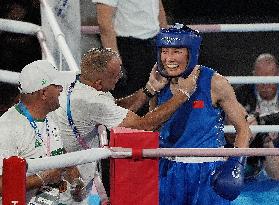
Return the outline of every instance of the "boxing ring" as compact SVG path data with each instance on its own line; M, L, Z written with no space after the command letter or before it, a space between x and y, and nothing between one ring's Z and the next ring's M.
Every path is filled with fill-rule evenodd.
M46 157L42 159L24 159L16 157L5 158L3 164L4 164L3 171L3 205L14 203L17 204L24 204L26 191L25 188L25 177L34 173L48 169L69 167L109 158L111 159L111 163L115 168L110 170L118 174L129 175L127 173L117 170L121 164L125 163L125 169L129 171L136 171L133 169L139 169L139 165L144 163L146 161L154 158L157 159L153 163L153 168L157 167L159 157L187 156L191 161L191 157L211 157L246 156L279 156L279 148L196 148L181 148L177 149L167 148L151 148L145 149L137 146L133 148L114 147L110 147L106 144L107 140L107 135L106 128L102 125L98 127L98 131L100 138L100 148L94 148L50 157ZM123 137L132 141L136 136L149 141L151 137L158 141L158 133L149 132L145 132L134 130L134 132L124 130L124 132L120 132L116 138L110 138L113 140ZM98 193L103 205L109 204L109 200L104 189L99 185ZM120 198L122 193L111 189L111 204L126 204L117 201L116 197ZM153 190L147 189L147 191L156 192L154 193L155 202L158 195L158 190L153 186ZM117 174L113 178L111 175L111 183L113 184L116 180ZM128 193L132 193L137 190L128 186L129 189L133 189ZM145 172L140 177L144 181ZM150 204L150 201L146 202L143 202L144 205ZM153 173L154 175L158 174L158 170ZM125 160L127 162L119 161L119 159ZM97 184L100 184L100 182L93 181ZM129 168L126 163L128 162L128 166L132 162ZM13 173L16 168L17 172ZM120 185L124 186L127 184L122 184ZM133 166L137 163L136 167Z
M52 168L60 168L78 165L109 158L112 160L119 159L130 159L139 160L151 159L161 157L184 156L189 158L194 157L217 157L240 156L279 156L279 149L275 148L222 148L218 149L212 148L182 148L178 149L164 148L155 148L141 149L126 148L114 146L109 147L106 143L107 134L103 126L99 131L99 135L102 143L101 144L102 148L96 148L50 157L46 157L43 159L27 159L23 161L28 165L27 169L18 173L26 175L25 170L28 174ZM0 19L0 30L31 35L37 36L39 42L40 42L43 58L55 64L55 60L46 43L47 40L40 26L29 23L3 19ZM42 8L45 13L56 41L60 50L67 62L71 71L79 73L79 67L74 58L53 12L46 0L40 0ZM272 23L270 24L237 24L189 25L192 29L197 29L201 32L256 32L279 31L279 23ZM232 76L226 76L231 84L248 84L271 83L279 83L279 77ZM20 188L18 182L12 181L20 178L13 177L14 173L7 172L7 180L12 180L10 184L16 183L19 189L16 196L12 195L8 191L3 194L3 199L9 204L21 204L25 197L25 190ZM0 81L14 84L18 84L18 73L4 70L0 70ZM279 132L279 125L253 125L249 127L253 133L274 132ZM99 32L98 26L83 26L80 31L87 34L95 34ZM235 133L233 126L224 126L224 133ZM107 197L105 193L99 192L103 204L107 203ZM244 205L248 205L248 202L242 201ZM138 135L144 135L144 132L139 132ZM25 181L21 178L21 181L24 185ZM8 190L11 188L4 187ZM6 177L4 173L2 177ZM21 159L18 160L22 163ZM9 160L9 158L4 160Z

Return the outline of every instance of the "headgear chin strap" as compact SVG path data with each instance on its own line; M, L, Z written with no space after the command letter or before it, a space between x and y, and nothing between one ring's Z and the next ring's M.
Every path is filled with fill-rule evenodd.
M156 42L157 50L157 60L158 64L157 69L160 73L163 76L168 78L179 77L179 76L186 77L190 74L198 62L199 52L202 39L202 38L199 33L199 32L181 24L176 23L175 25L167 29L164 28L158 33ZM162 64L161 59L161 49L162 47L167 48L187 48L188 50L189 56L188 63L186 67L184 72L177 76L169 76L166 72Z

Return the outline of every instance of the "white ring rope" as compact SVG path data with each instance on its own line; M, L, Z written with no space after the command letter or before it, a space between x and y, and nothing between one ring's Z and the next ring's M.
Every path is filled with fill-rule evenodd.
M156 149L143 149L143 157L149 158L154 157L162 157L179 156L184 157L182 156L195 157L216 157L220 156L224 157L233 156L278 156L279 154L279 149L277 148L160 148Z
M14 72L6 70L1 70L0 68L0 81L2 82L18 85L19 79L19 74L18 72Z
M79 67L76 62L73 56L65 39L65 37L60 28L56 20L55 16L52 11L50 7L45 0L40 0L42 6L48 20L50 26L57 42L59 47L65 58L68 64L70 69L78 74L80 71Z
M279 31L279 23L256 23L252 24L220 24L202 25L203 24L197 25L188 25L193 29L195 29L205 33L212 32L262 32L275 31Z
M279 132L279 125L251 125L249 126L253 134L254 133L258 133L275 132ZM227 133L234 133L236 132L235 128L231 125L228 125L224 126L224 132Z
M5 19L0 18L0 30L6 31L8 32L19 33L23 34L36 35L36 34L41 28L40 26L31 23L18 21Z
M279 76L226 76L226 79L232 84L260 84L275 83L279 83ZM54 60L47 47L43 39L42 43L40 40L40 43L44 51L43 53L47 56L47 58L50 62L54 61ZM13 79L9 79L10 75L4 76L0 77L0 81L7 82L11 82L14 84L18 83L15 81L14 83ZM43 37L39 37L37 38L41 38Z
M188 26L193 29L198 30L203 33L218 32L262 32L279 31L279 23L261 23L255 24L257 23L253 24L208 24L188 25ZM99 28L98 26L82 26L80 31L84 34L98 34L100 33Z
M231 84L256 84L265 83L263 84L270 83L279 83L279 76L226 76L226 77Z
M34 159L26 159L28 166L28 173L32 173L43 170L55 168L61 168L73 166L91 162L111 157L114 158L126 158L132 156L132 148L115 148L95 148L74 152L68 153L61 155L54 156ZM224 156L222 157L231 156L279 156L279 148L158 148L156 149L143 149L143 157L149 158L166 157L176 156L199 157L211 157Z
M111 150L106 148L93 148L95 149L91 149L74 152L64 154L50 157L39 158L33 159L26 159L28 164L28 172L32 173L35 172L48 169L55 168L60 168L83 164L92 162L107 158L111 156Z

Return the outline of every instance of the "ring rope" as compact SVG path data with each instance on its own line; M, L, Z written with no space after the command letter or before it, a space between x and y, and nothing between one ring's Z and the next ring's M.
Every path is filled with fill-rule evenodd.
M32 35L36 35L37 32L41 30L41 27L35 24L27 22L23 22L14 20L0 18L0 27L2 31L17 33Z
M0 68L0 81L2 82L18 85L19 79L19 74L20 73L11 71L5 70L1 70Z
M279 83L279 76L226 76L226 77L231 84L257 84L274 83ZM0 81L7 82L11 82L15 84L17 84L17 81L14 81L14 78L10 79L9 78L10 75L6 75L8 76L4 76L0 77ZM42 42L43 47L45 47L45 51L44 53L48 56L48 60L49 58L51 62L53 58L49 51L44 42ZM49 53L50 55L46 54L47 53Z
M215 32L260 32L279 31L279 23L263 23L259 24L207 24L191 25L187 25L193 29L194 29L198 30L203 33ZM31 23L5 19L0 18L0 25L3 30L11 32L21 33L35 35L35 34L40 28L40 26ZM81 32L84 34L98 34L100 33L99 28L99 26L81 26ZM47 6L46 12L52 12L49 6L45 4L44 0L41 0L43 4L43 5ZM60 30L60 28L54 28L56 29ZM53 17L49 17L50 20ZM52 15L50 14L48 13L48 15ZM55 25L52 26L56 27Z
M251 125L249 126L252 133L258 133L275 132L279 132L279 125ZM223 129L225 133L236 133L236 131L233 125L228 125L224 126L224 129Z
M213 24L205 25L207 24L193 25L188 25L193 29L195 29L200 31L201 32L206 32L204 33L213 32L262 32L275 31L279 31L279 23L254 23L252 24Z
M226 76L226 77L231 84L252 84L269 83L279 83L279 76Z
M39 171L55 168L60 168L78 165L95 161L111 157L112 158L128 158L132 156L132 148L127 148L114 147L110 148L95 148L74 152L64 154L50 157L39 158L33 159L26 159L28 166L28 173L33 173ZM168 157L176 156L199 157L215 157L219 156L223 157L234 156L279 156L279 148L158 148L156 149L142 149L142 156L147 158Z
M208 33L215 32L213 33L220 32L262 32L279 31L279 23L257 23L253 24L207 24L187 25L191 28L195 30L198 30L203 33ZM81 32L84 34L99 34L100 32L99 27L97 26L81 26Z

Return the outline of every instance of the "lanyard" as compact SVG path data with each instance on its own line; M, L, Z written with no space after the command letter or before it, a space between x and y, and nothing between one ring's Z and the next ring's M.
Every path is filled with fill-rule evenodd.
M73 120L70 105L70 96L77 81L77 79L69 86L67 94L67 116L69 124L72 129L75 136L75 137L80 145L85 149L89 149L90 148L83 137L80 134Z
M36 123L25 105L20 101L18 105L18 107L26 118L27 118L31 126L34 130L35 131L35 135L36 139L42 143L46 148L46 155L49 156L50 156L50 132L48 120L49 119L45 118L46 125L46 129L47 137L46 144L43 139L42 133L40 133L39 129Z

